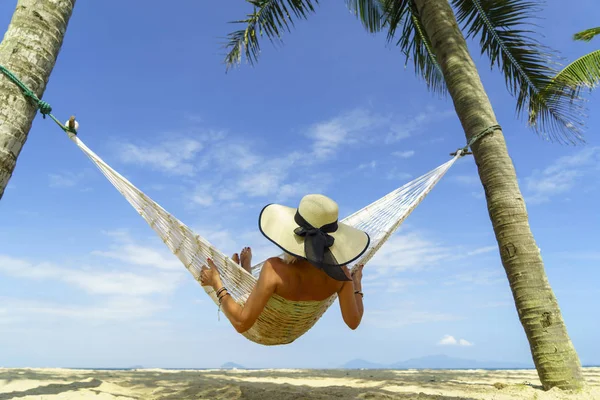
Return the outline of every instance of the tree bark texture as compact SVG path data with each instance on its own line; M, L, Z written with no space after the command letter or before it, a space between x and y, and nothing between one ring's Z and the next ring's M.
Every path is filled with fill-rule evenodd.
M59 53L71 14L76 0L19 0L7 31L0 45L0 64L10 70L40 98L42 97ZM11 81L4 74L0 73L0 199L2 198L16 165L17 159L25 143L37 110L37 105L23 94L21 90Z
M498 244L502 261L513 295L520 320L526 334L537 371L544 388L581 389L584 385L580 361L570 339L556 298L548 282L540 252L530 228L525 203L519 187L514 166L509 156L502 130L497 130L474 143L472 147L474 157L485 193L489 214ZM457 113L463 127L467 140L487 128L497 124L496 118L452 9L447 0L414 0L420 17L431 40L434 52L440 65Z

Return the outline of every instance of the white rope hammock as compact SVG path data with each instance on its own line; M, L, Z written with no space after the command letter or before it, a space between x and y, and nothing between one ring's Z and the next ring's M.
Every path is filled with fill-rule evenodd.
M213 259L220 273L223 284L236 302L243 305L255 286L262 262L252 267L252 275L180 221L166 211L107 164L84 144L76 135L70 133L69 136L146 221L198 282L201 268L208 256ZM395 190L358 211L341 221L367 232L371 239L369 247L363 255L350 268L355 268L357 264L366 264L385 242L432 189L462 154L459 150L454 158L433 170ZM290 301L274 294L252 328L243 334L248 340L265 345L274 345L290 343L308 331L335 300L336 294L323 301ZM209 287L202 287L217 305L216 293Z

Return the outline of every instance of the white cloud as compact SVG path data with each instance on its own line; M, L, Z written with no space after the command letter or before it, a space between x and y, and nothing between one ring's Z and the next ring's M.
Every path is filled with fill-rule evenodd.
M214 197L210 194L213 193L214 195L214 191L211 185L205 183L196 186L195 190L190 194L190 201L194 204L204 207L208 207L214 204Z
M457 257L457 253L456 249L426 239L420 234L416 232L397 234L391 237L372 259L370 263L374 268L380 271L392 270L396 272L411 270L417 271L438 264L442 261L451 261Z
M406 151L397 151L392 153L393 156L401 158L409 158L415 155L415 151L413 150L408 150Z
M60 267L52 263L46 262L37 263L0 254L0 272L13 277L35 280L56 280L78 288L90 294L106 295L141 296L159 293L170 293L176 288L183 278L182 273L154 273L136 274L120 269L109 271L89 267L83 268L72 268Z
M227 141L214 143L207 151L209 155L204 159L211 171L210 175L205 177L203 183L197 186L194 191L189 197L192 203L207 207L217 203L232 206L239 203L238 198L275 196L280 198L284 198L298 191L297 184L289 181L296 167L296 163L301 157L300 153L292 152L279 156L274 155L262 156L255 151L249 143L245 143L234 138L228 138ZM222 185L225 180L227 185Z
M314 124L307 132L307 136L314 140L313 147L313 155L318 159L325 159L336 154L339 149L344 146L355 145L359 143L393 143L407 138L424 129L424 126L432 121L442 119L455 114L454 112L440 112L430 107L424 111L403 120L399 120L389 115L382 115L365 108L359 108L322 122ZM413 156L415 152L413 150L394 152L395 156L406 158Z
M409 137L416 131L427 121L428 117L427 113L420 113L402 123L395 124L391 129L386 139L386 143L391 143L396 142Z
M315 124L308 130L307 136L314 140L313 149L313 154L319 159L324 159L334 155L341 146L355 144L367 138L372 136L372 131L389 125L390 118L375 114L365 109L357 109L326 121Z
M457 343L456 339L452 336L448 335L445 335L438 343L440 345L456 345Z
M560 157L555 163L543 170L536 170L525 181L526 185L527 201L532 204L541 203L549 201L552 197L569 192L581 178L592 173L596 173L600 168L600 146L585 149L577 153L571 155Z
M14 277L35 280L55 280L80 289L90 294L99 295L111 295L144 296L154 294L171 293L182 281L186 271L178 259L168 251L166 247L157 248L138 245L132 241L126 231L121 230L104 233L114 240L107 251L92 251L91 255L99 257L90 265L74 267L59 266L55 263L47 262L34 262L24 259L20 259L0 254L0 272ZM120 261L120 266L106 266L105 258ZM138 271L132 272L130 267L135 267ZM140 270L139 266L152 268L145 268Z
M301 196L312 193L322 193L333 178L329 175L325 174L319 174L315 176L307 176L304 180L283 184L278 189L275 199L276 202L282 202L292 197Z
M401 275L406 271L418 272L435 269L442 265L457 265L459 261L495 251L496 246L488 246L467 250L459 246L442 243L425 237L422 233L415 231L406 233L401 231L393 235L379 250L369 262L368 272L363 279L369 286L374 285L378 291L397 292L404 290L410 286L420 285L426 283L420 279L408 279ZM497 269L474 270L453 276L450 280L446 281L444 285L454 285L463 283L489 285L504 282L506 278L502 274L502 269L500 265Z
M201 236L206 238L217 248L229 255L229 253L238 252L243 247L248 245L239 243L233 238L238 236L233 232L218 225L208 227L204 226L194 226L192 229ZM239 245L240 249L236 249Z
M360 164L357 168L358 170L369 169L375 169L377 165L377 163L374 159L373 161L365 163Z
M116 244L110 246L110 250L106 251L94 250L91 255L104 257L122 261L130 265L147 266L164 270L178 270L182 267L180 261L172 254L166 251L159 251L152 247L137 245L137 244L125 242Z
M217 163L220 169L229 170L240 170L245 171L257 166L264 162L264 158L252 151L252 144L239 138L228 137L226 141L220 141L211 147L209 157Z
M466 347L474 345L470 342L464 339L458 339L458 340L454 337L450 335L446 335L436 344L440 345L453 346L461 346Z
M253 256L252 261L252 266L271 257L279 255L281 251L279 248L267 240L258 230L246 231L237 231L224 228L220 226L209 227L199 226L195 226L192 230L209 239L209 241L228 256L230 256L234 253L239 253L243 247L251 247Z
M122 162L149 167L154 170L159 170L165 173L176 175L185 175L189 176L194 175L199 166L194 161L195 156L204 148L203 144L198 140L191 138L177 138L161 142L162 143L138 145L130 143L123 143L118 146L118 154Z
M264 170L249 175L239 180L238 184L236 186L237 189L251 197L257 197L266 196L278 192L284 178L286 177L282 170Z
M196 192L192 197L192 201L196 204L207 207L212 205L214 202L214 200L212 196L205 192Z
M418 113L402 122L398 123L397 122L392 125L390 131L385 139L386 144L393 143L407 138L414 135L414 134L424 130L427 125L428 124L434 121L447 118L456 114L453 110L445 111L438 111L432 107L428 107L425 111Z
M241 205L239 198L269 197L277 201L312 192L323 191L333 178L326 173L312 171L327 161L345 146L360 144L381 144L384 137L390 132L397 136L399 131L406 128L406 122L399 123L390 116L378 114L368 109L358 108L327 120L319 122L308 128L304 135L311 139L309 158L305 152L289 151L284 147L275 152L271 146L263 151L257 148L257 144L243 137L226 134L221 131L189 135L172 135L168 140L150 143L126 143L119 146L118 152L122 161L143 166L169 174L190 177L200 170L204 170L202 182L192 187L185 196L187 206L211 207L218 204L230 207ZM435 115L444 115L430 109L409 120L409 131L416 131L417 123ZM411 177L405 172L393 169L387 173L389 179L405 180ZM413 150L397 152L397 156L407 158L414 154ZM358 168L375 168L379 162L373 161Z
M84 176L84 174L80 172L78 173L67 172L60 174L48 174L49 180L49 186L55 188L64 188L76 186L80 182Z

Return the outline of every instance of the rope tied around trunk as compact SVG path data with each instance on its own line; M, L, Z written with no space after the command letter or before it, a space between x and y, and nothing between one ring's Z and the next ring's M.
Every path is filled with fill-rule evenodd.
M62 124L52 113L52 108L50 104L38 98L36 94L13 73L4 66L0 65L0 71L21 89L24 95L33 101L44 118L48 115L65 133L77 134L76 126L76 122L72 116L67 125Z
M466 146L457 150L457 151L450 154L452 156L457 156L460 152L460 156L468 155L473 153L469 152L469 148L477 141L487 134L492 133L496 130L500 130L502 129L500 125L496 124L491 126L487 128L475 135L471 138Z

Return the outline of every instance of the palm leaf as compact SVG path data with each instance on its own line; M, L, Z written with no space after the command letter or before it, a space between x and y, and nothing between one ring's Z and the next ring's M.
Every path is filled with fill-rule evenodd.
M239 64L244 53L251 66L257 61L260 51L259 37L265 35L272 41L281 41L282 31L289 31L294 22L293 17L297 19L306 19L310 13L315 11L318 0L245 0L254 7L253 13L249 14L246 19L233 22L247 25L244 29L234 31L228 35L229 41L225 47L229 50L224 60L228 69Z
M565 85L575 91L574 96L576 96L578 91L583 88L593 89L600 84L600 50L597 50L581 57L570 64L557 74L555 81Z
M597 50L574 61L557 74L551 83L542 93L548 97L556 95L555 93L562 93L570 91L572 98L578 98L580 91L585 88L592 90L600 84L600 50ZM530 119L536 120L537 116L537 110L533 108L530 112Z
M468 38L480 37L481 54L487 54L490 59L492 68L497 67L503 72L506 85L510 93L517 97L517 113L522 114L528 110L530 112L528 122L538 134L547 139L573 143L584 140L581 133L583 110L580 99L572 96L572 92L561 85L551 85L553 78L558 71L552 66L557 64L557 55L531 37L533 32L525 28L540 10L541 0L451 0L457 11L457 20L463 25Z
M352 13L356 15L366 29L371 33L378 32L381 30L384 23L383 16L383 11L381 1L377 0L346 0L347 6Z
M394 40L397 29L406 17L410 4L412 0L378 0L384 13L385 24L388 28L387 38L389 43Z
M396 44L406 56L405 66L412 57L416 74L424 79L430 90L441 95L447 93L444 79L441 68L438 63L432 48L430 40L422 24L419 14L412 0L380 0L385 14L385 24L388 28L388 32L387 36L388 42L396 41ZM394 38L399 27L401 31L399 39Z
M588 42L592 40L595 36L600 35L600 27L595 27L597 28L593 28L582 31L575 34L573 38L575 40L579 40Z

